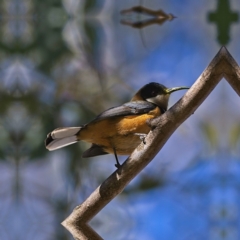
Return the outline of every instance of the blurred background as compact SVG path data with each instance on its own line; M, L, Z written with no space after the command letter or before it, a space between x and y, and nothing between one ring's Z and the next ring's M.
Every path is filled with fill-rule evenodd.
M82 142L50 153L43 146L47 133L58 127L67 126L78 126L89 121L102 111L110 107L119 105L129 100L136 91L145 84L154 81L164 84L168 87L191 86L216 54L222 45L226 46L237 62L240 63L240 0L214 0L210 1L144 0L115 1L109 0L50 0L46 1L12 0L2 0L0 6L0 240L69 240L74 238L59 224L72 212L74 207L86 199L96 187L115 170L113 155L84 159L80 158L82 153L89 146ZM194 114L184 123L178 129L151 163L130 183L128 187L96 216L90 224L104 239L115 240L160 240L240 239L240 104L239 97L224 79ZM161 9L166 14L156 15L146 15L132 10L119 13L138 5L154 11ZM170 106L174 104L185 92L181 90L171 95ZM127 157L120 157L120 162L124 161Z

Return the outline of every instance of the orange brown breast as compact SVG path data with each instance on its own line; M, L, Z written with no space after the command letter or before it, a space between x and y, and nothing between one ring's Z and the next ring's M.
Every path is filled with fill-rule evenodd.
M135 135L135 133L139 133L148 134L151 128L147 124L147 120L154 118L161 115L161 110L157 107L150 112L143 114L139 115L123 116L113 117L101 120L96 122L92 122L88 124L80 131L78 135L78 139L84 141L95 144L102 147L106 152L110 153L114 153L115 148L117 155L127 155L131 154L136 147L142 142L139 136Z

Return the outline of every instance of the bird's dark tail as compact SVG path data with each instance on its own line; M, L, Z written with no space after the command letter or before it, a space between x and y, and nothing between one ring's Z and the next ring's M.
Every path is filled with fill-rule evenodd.
M45 139L45 144L46 148L50 151L58 149L74 143L80 140L77 137L78 134L82 127L69 127L67 128L58 128L48 134L46 140Z

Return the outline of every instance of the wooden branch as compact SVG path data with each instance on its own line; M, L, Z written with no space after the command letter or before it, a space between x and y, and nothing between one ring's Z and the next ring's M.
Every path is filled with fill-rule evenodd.
M102 183L82 204L75 208L71 215L62 222L62 225L70 231L75 239L86 239L97 240L102 238L87 225L87 224L98 212L116 196L121 193L128 183L150 162L161 149L172 134L178 127L182 123L195 112L195 111L207 97L223 77L224 77L240 96L240 68L225 47L222 47L215 57L197 80L184 96L172 107L164 114L148 123L152 128L152 129L145 139L146 144L141 143L119 169L117 170Z
M125 20L121 20L121 24L131 26L131 27L140 29L156 24L161 25L168 20L168 21L172 21L175 17L176 18L172 13L168 14L166 13L162 10L161 9L157 10L148 9L148 8L141 6L136 6L129 9L123 10L120 13L123 15L131 13L136 13L143 14L151 16L151 18L149 19L137 21Z
M121 24L130 26L134 28L140 29L156 24L161 25L168 20L164 18L159 18L161 19L151 19L140 21L134 22L125 20L121 20Z
M175 18L172 14L168 14L166 13L161 9L157 10L153 10L142 6L134 6L136 7L131 7L133 8L123 10L120 12L122 15L131 13L135 13L144 14L157 18L162 18L171 19Z
M222 71L224 72L224 76L223 76L228 82L239 96L240 96L240 68L235 60L230 54L225 47L221 50L225 57L223 58L222 59L223 63L222 64Z

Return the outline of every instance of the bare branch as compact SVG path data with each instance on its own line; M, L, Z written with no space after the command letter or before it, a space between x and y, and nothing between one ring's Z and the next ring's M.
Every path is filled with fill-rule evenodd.
M170 14L165 13L164 11L160 9L155 11L156 10L149 9L145 7L141 6L136 6L129 9L123 10L120 13L123 15L132 13L136 13L143 14L151 16L151 18L149 19L137 21L123 20L122 19L121 24L131 26L131 27L141 29L151 25L156 24L161 25L168 20L168 21L172 21L175 17L176 18L173 14L169 13Z
M222 59L224 62L222 71L224 72L224 77L236 92L240 97L240 69L237 63L233 57L230 54L225 47L221 50L225 57Z
M122 15L132 13L137 13L149 15L156 18L162 18L171 19L175 17L171 14L169 14L165 13L162 9L157 10L153 10L142 6L134 6L136 7L131 7L133 8L123 10L120 12Z
M76 208L68 218L64 220L62 224L71 232L75 239L101 239L87 224L98 212L116 196L123 191L126 186L155 156L161 149L172 134L188 117L192 115L195 111L207 97L219 82L224 77L240 96L240 68L224 46L222 47L209 65L185 95L172 107L164 114L148 123L153 128L145 139L146 144L141 143L134 151L131 155L123 164L123 165L110 176L88 197L88 199ZM92 234L90 238L82 236L87 236L87 234Z

